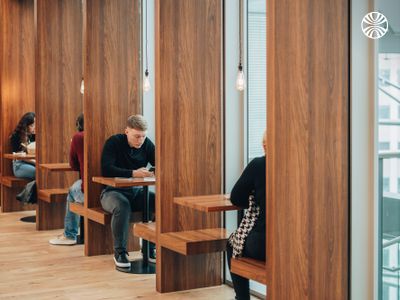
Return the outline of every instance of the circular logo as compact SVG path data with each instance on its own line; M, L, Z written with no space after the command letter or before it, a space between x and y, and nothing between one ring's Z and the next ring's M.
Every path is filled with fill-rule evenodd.
M364 34L369 38L374 39L378 39L384 36L388 30L388 21L386 17L382 14L378 12L371 12L367 14L366 14L363 19L361 23L361 28Z

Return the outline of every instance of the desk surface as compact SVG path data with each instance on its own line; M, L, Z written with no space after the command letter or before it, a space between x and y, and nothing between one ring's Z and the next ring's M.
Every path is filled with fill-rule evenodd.
M234 210L238 210L242 209L233 205L229 199L229 195L219 194L213 195L190 196L182 197L174 197L174 203L179 205L206 212L217 212Z
M10 153L8 154L4 154L3 157L7 159L10 159L15 160L13 159L21 160L25 160L35 159L35 155L31 154L14 154Z
M123 187L144 186L150 186L155 185L156 181L155 182L155 177L137 178L132 178L112 177L93 177L92 180L94 182L109 186L116 187Z
M73 171L69 164L70 163L46 163L44 164L40 164L40 167L47 170L52 171Z

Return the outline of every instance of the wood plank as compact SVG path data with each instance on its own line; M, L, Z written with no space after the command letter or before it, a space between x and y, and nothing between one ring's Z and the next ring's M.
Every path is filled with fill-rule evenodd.
M94 208L89 208L86 210L86 214L87 218L99 224L106 225L106 224L110 224L112 215L105 211L104 211L102 207L96 207Z
M229 199L229 195L217 194L215 195L192 196L180 197L174 197L174 203L178 205L184 206L190 208L205 212L218 212L234 210L238 210L242 209L234 205L233 205Z
M208 214L174 204L173 197L191 195L220 194L223 176L222 143L223 122L222 115L223 102L222 93L223 89L222 74L223 41L222 30L223 2L218 0L155 0L155 15L156 53L155 57L156 129L156 160L157 164L156 207L156 221L158 240L163 233L221 227L221 214ZM157 243L157 290L162 293L217 285L221 284L221 253L185 256L162 247ZM191 274L191 276L182 276L182 274Z
M35 155L31 154L21 153L7 153L2 156L7 159L13 160L17 159L18 160L28 160L35 159Z
M149 223L137 223L133 224L133 233L135 236L143 238L145 240L150 241L154 243L156 243L156 224L153 222Z
M79 88L82 76L82 1L64 1L36 0L35 4L36 50L36 79L35 84L36 88L35 107L37 123L36 127L37 133L36 137L37 161L38 165L68 161L71 138L75 132L75 122L78 115L83 111L82 98ZM55 172L49 173L45 168L36 168L36 178L38 190L60 187L70 187L78 178L78 173L72 172ZM64 222L65 212L65 205L46 205L42 203L39 207L37 214L37 230L52 229L50 223L57 227Z
M266 273L268 285L268 299L349 299L349 209L350 205L349 182L349 111L350 107L349 86L349 56L350 0L331 1L327 0L269 0L267 4L267 98L267 178L266 189L267 235L266 252L267 256Z
M159 242L161 247L164 247L179 253L183 255L189 255L202 254L214 252L225 251L228 237L226 230L223 228L213 228L211 229L204 229L187 231L163 233L159 235Z
M14 176L1 176L0 178L1 184L9 188L15 188L22 187L26 186L27 183L31 181L30 180L22 178L18 178Z
M34 6L34 1L28 0L15 1L11 0L1 0L0 22L1 26L0 35L0 41L1 45L0 54L0 104L1 127L0 138L0 153L4 154L12 152L11 145L9 138L22 116L27 112L35 110L35 45ZM19 191L14 189L2 188L1 195L1 212L7 212L19 210L32 209L15 200L15 196ZM13 176L12 165L10 161L1 155L1 168L0 173L4 176Z
M87 179L84 183L85 197L85 206L89 208L101 207L100 201L101 185L93 184L91 178L101 174L101 155L103 146L106 140L112 135L123 132L129 115L142 113L141 92L141 11L140 0L85 0L84 5L84 39L85 43L84 64L85 93L84 95L85 131L92 133L85 136L84 146L85 156L85 175ZM100 226L94 222L85 222L88 231L85 236L85 255L99 255L113 252L111 232L109 226ZM103 128L99 131L99 124Z
M248 258L238 258L237 259L233 258L231 260L231 272L241 276L258 282L263 284L267 284L266 279L266 274L265 272L266 268L265 261L259 261L254 259Z
M70 211L81 216L87 216L86 209L83 204L77 203L78 202L74 202L69 204Z
M216 299L234 299L233 289L225 285L216 288L188 291L184 293L170 294L165 298L155 291L155 276L146 274L131 275L115 271L112 255L105 255L93 257L84 257L83 252L83 245L78 245L71 247L61 247L48 245L47 241L63 231L35 231L35 224L19 222L20 217L30 216L34 212L22 212L1 215L0 238L0 279L1 297L5 299L129 299L138 299L149 300L166 298L170 300L176 300L189 299L193 300ZM130 252L129 259L140 259L141 252ZM10 253L18 253L18 255L10 255Z
M52 189L39 189L37 193L39 199L43 201L45 201L49 203L64 203L68 194L69 189L67 188L62 189L60 188L54 188Z
M43 163L39 165L40 167L41 168L50 171L73 171L69 163Z
M92 180L94 182L109 186L116 187L124 187L145 186L150 186L155 185L156 181L155 177L137 178L133 178L111 177L93 177Z

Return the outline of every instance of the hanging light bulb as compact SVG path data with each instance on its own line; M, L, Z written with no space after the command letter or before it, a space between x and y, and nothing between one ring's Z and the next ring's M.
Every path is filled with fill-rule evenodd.
M239 60L238 71L236 81L236 88L239 92L244 90L246 85L245 82L245 78L243 70L242 61L242 0L239 0Z
M83 96L84 92L84 79L82 78L80 89L80 92Z
M146 92L150 90L151 88L151 86L149 76L149 72L146 68L145 75L143 83L143 90Z
M238 71L236 81L236 87L238 91L242 91L244 90L246 85L245 83L245 79L242 64L241 66L241 62L238 67Z

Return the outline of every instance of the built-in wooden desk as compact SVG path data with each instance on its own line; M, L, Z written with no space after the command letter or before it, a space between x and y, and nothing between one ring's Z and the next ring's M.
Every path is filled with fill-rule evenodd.
M229 199L229 195L216 194L214 195L188 196L184 197L174 197L174 202L175 204L191 208L197 210L205 212L218 212L236 210L242 209L233 205Z
M69 164L70 163L43 163L45 164L40 164L39 166L44 169L50 171L73 171Z
M110 177L93 177L92 180L94 182L109 186L118 188L119 187L128 187L141 186L145 187L155 185L156 181L155 182L155 177L135 178Z
M5 159L16 160L20 160L27 161L27 162L31 161L35 159L35 155L34 154L18 153L12 154L14 153L8 153L3 155L3 156Z

